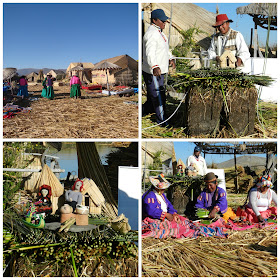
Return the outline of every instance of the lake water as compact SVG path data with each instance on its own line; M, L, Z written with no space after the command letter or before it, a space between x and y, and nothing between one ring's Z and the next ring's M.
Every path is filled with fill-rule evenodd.
M67 145L65 148L62 143L62 148L59 152L55 149L51 147L47 153L47 154L59 157L58 163L59 161L60 168L65 170L65 172L61 173L60 174L60 178L64 178L66 177L68 172L71 172L73 176L74 175L78 175L78 161L77 156L76 145ZM106 165L106 157L110 152L115 151L118 149L102 143L100 144L96 143L97 150L99 154L101 161L103 165ZM48 160L47 164L50 165L50 163Z

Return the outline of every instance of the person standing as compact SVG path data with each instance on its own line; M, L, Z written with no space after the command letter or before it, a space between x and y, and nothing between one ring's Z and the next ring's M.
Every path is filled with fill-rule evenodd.
M207 172L207 167L205 159L200 155L201 151L200 147L198 146L197 145L194 149L194 154L188 157L187 162L187 167L192 167L196 169L197 171L197 175L199 175L204 176Z
M82 85L80 80L77 74L76 74L74 75L73 75L70 81L70 88L71 86L70 96L71 98L74 97L77 99L79 97L81 97L81 85Z
M44 80L42 84L43 86L43 88L41 96L52 100L54 98L53 81L52 76L51 74L47 74L47 76Z
M142 73L147 89L147 101L143 104L142 111L143 116L151 113L155 113L157 123L160 123L166 120L165 111L166 97L164 83L164 77L167 72L170 64L175 69L175 62L169 49L169 45L167 37L163 32L166 22L168 18L162 9L157 9L152 11L151 16L151 24L148 29L143 38L143 56ZM168 125L165 122L163 126Z
M220 31L213 35L210 46L208 50L208 58L215 60L219 63L221 62L220 58L225 51L230 51L236 58L235 66L237 67L244 66L244 64L250 57L249 50L245 42L243 35L238 31L236 31L230 28L230 23L234 21L228 18L226 14L220 14L216 16L216 23L212 26Z
M28 97L28 85L27 81L26 76L21 76L21 78L19 80L19 89L17 95L17 96L21 96L23 98Z

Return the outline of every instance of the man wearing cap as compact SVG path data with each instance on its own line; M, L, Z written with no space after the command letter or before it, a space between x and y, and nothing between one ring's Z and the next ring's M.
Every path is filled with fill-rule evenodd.
M236 63L236 67L244 66L244 64L250 57L249 50L241 33L230 28L230 22L234 22L228 18L226 14L220 14L216 16L216 23L213 27L220 31L213 35L210 46L208 50L208 55L209 59L215 60L220 64L220 58L225 51L229 50L237 59Z
M209 218L214 219L217 213L225 214L227 212L228 208L228 207L225 190L219 187L218 186L217 178L219 178L212 172L208 172L205 176L204 180L206 185L206 187L201 193L198 197L195 206L198 209L206 209L210 211L209 214Z
M200 155L201 151L200 147L198 146L197 145L194 149L194 154L190 156L189 157L187 160L187 167L194 166L195 166L197 170L197 174L203 176L207 173L207 167L205 159Z
M142 63L143 76L147 89L147 101L143 105L142 110L143 116L154 112L156 115L156 120L158 124L166 120L165 113L165 106L166 100L164 84L164 76L168 71L169 64L175 69L175 63L171 53L169 50L169 45L167 37L163 32L166 22L168 18L162 9L157 9L152 11L151 16L151 23L143 38L143 65ZM168 125L165 123L161 125Z
M170 201L166 197L164 193L165 189L167 189L171 184L164 178L163 174L156 176L149 176L150 181L153 185L151 189L144 193L142 197L142 201L143 219L149 217L155 219L159 219L163 221L166 219L170 221L180 222L180 219L176 211Z

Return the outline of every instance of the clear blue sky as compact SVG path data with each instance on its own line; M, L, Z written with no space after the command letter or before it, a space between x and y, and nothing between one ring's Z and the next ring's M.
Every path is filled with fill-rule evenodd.
M3 27L3 47L4 67L29 68L44 68L63 69L68 67L71 62L90 62L95 63L104 59L120 55L126 54L138 61L138 4L96 4L27 4L9 3L3 5L3 12L4 16Z
M195 145L193 142L174 142L174 147L176 155L177 160L181 158L184 163L186 163L187 158L191 155L193 154ZM212 162L217 163L223 162L234 158L234 156L232 155L225 155L219 154L221 155L213 154L206 154L205 160L206 160L207 165L210 165ZM266 157L265 156L267 155L263 154L257 154L255 156ZM238 157L243 155L237 155L237 157ZM203 152L201 156L204 156ZM254 156L254 155L250 154L250 156ZM240 142L240 144L242 143L244 142Z
M236 8L250 4L248 3L194 3L197 5L207 10L216 14L216 6L218 5L220 15L221 14L227 14L228 18L234 21L230 25L232 28L241 32L247 44L251 43L250 42L251 32L251 28L254 28L254 24L252 16L247 15L237 15ZM260 46L265 45L267 34L267 30L262 28L258 27L258 33ZM271 31L270 34L269 46L277 45L277 31Z

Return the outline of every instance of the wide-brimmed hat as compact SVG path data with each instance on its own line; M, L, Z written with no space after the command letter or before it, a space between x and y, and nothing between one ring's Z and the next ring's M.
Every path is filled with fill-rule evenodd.
M158 176L149 176L149 179L150 181L156 189L160 189L163 190L168 188L171 184L165 179L163 174L159 174Z
M216 22L214 26L213 24L213 27L217 27L221 25L226 22L233 22L230 18L229 20L226 14L220 14L216 16Z
M258 180L257 184L256 184L258 188L263 187L268 187L273 188L273 184L272 184L270 175L266 175L259 177Z
M156 9L152 11L151 16L152 19L158 19L164 22L168 19L170 18L168 17L167 17L162 9Z
M214 172L210 172L206 174L204 178L204 181L207 182L211 182L217 180L218 176L213 173Z

